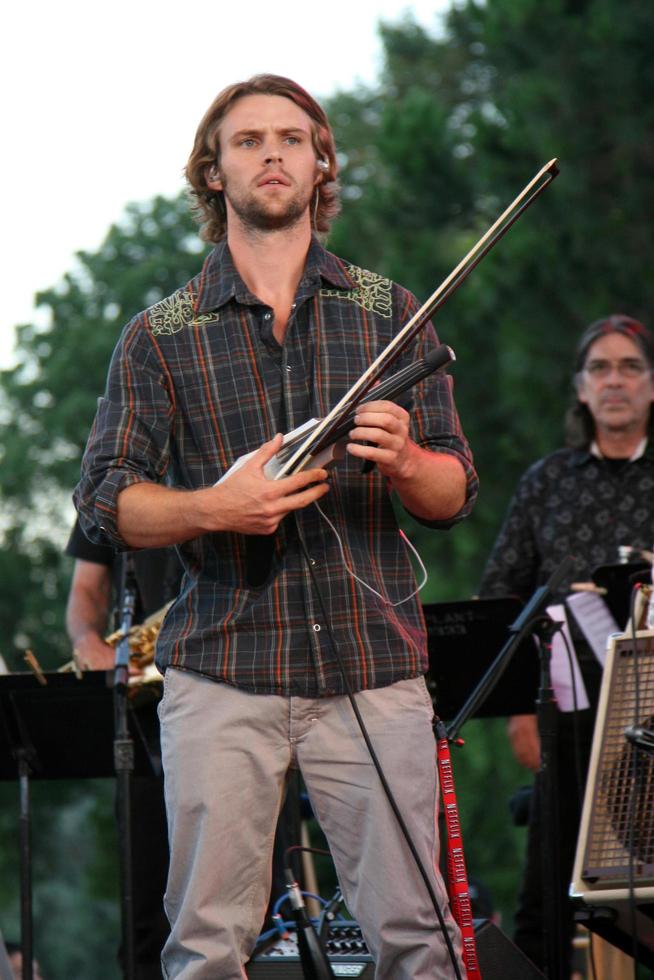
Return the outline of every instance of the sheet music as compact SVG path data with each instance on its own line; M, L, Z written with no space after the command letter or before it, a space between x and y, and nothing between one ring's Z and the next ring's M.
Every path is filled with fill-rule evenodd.
M573 687L572 676L574 676L574 689L576 693L576 706L578 710L589 708L589 701L570 634L565 608L562 604L549 606L545 612L556 622L563 622L563 629L554 635L552 643L551 665L551 678L559 709L564 712L569 712L575 710L575 700L573 696ZM565 636L569 647L573 670L571 674L568 650L562 632Z
M600 664L604 667L607 650L607 642L610 634L620 632L619 628L608 607L600 595L590 592L580 592L569 596L565 603L573 614L593 652Z

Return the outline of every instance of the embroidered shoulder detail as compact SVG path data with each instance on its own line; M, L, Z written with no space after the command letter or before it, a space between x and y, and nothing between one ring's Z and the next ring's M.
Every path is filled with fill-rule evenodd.
M195 313L194 308L193 295L188 289L181 289L151 307L148 312L148 316L153 335L171 335L194 323L214 322L218 320L218 313Z
M347 272L357 285L352 290L320 289L320 295L348 300L352 301L364 309L389 319L392 315L392 284L391 280L380 275L355 266L348 266Z

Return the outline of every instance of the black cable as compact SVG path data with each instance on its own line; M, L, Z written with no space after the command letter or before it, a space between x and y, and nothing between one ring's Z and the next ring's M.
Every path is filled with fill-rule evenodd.
M318 923L317 931L320 942L324 945L328 938L330 927L336 916L337 911L343 903L343 897L339 886L336 890L332 898L328 903L321 911Z
M578 717L578 703L576 681L573 663L573 653L565 631L561 628L561 635L564 642L570 671L573 702L573 740L575 767L577 779L578 802L581 810L583 803L584 789L586 780L582 780L581 751L581 742ZM592 932L589 931L589 955L592 980L597 980L596 966L592 941Z
M291 854L297 851L311 853L323 856L331 856L329 851L324 849L305 845L292 845L286 848L285 853L287 864Z
M594 933L589 930L589 954L592 980L597 980L597 970L595 958L595 953L593 943L593 939Z
M323 947L328 937L329 927L336 915L337 910L343 902L343 897L339 886L326 906L322 908L318 921L317 934ZM287 870L292 870L290 859L295 852L310 853L331 858L331 854L328 850L304 845L292 845L285 850L285 862Z
M540 679L536 704L538 727L540 738L540 766L538 774L538 818L542 833L541 860L543 927L543 948L546 976L559 979L566 977L569 951L565 944L564 913L565 894L563 888L560 846L560 821L559 798L557 789L560 736L557 701L552 683L551 667L553 636L561 629L561 623L553 620L549 614L544 613L534 620L532 628L539 645Z
M578 715L579 709L575 674L573 660L573 653L564 628L560 628L560 632L565 646L570 673L573 703L573 736L574 758L577 787L578 801L580 808L583 806L583 798L585 782L582 771L581 756L581 739L579 729L579 720Z
M330 852L324 849L303 845L291 845L285 849L285 869L293 871L291 860L292 856L297 852L306 853L310 853L331 858ZM301 867L298 865L298 876L300 873Z
M298 883L295 879L292 870L287 868L285 872L287 880L287 890L295 923L295 932L302 969L305 980L330 980L334 975L326 950L318 935L309 915Z
M638 945L636 911L634 863L635 863L635 846L636 814L639 784L639 747L634 743L631 747L631 753L629 770L632 781L632 792L629 802L628 825L628 850L629 854L628 871L629 914L632 937L632 954L635 970L638 964ZM637 661L638 657L638 648L637 627L635 613L636 597L638 593L638 586L633 586L630 597L630 618L632 638L632 662L634 681L635 711L635 725L640 726L640 681Z
M357 703L339 650L334 638L320 585L317 580L299 521L296 520L299 541L305 561L311 577L325 623L330 645L343 680L344 687L372 761L387 799L411 853L418 871L423 880L438 920L444 938L457 980L462 980L461 974L450 936L447 930L442 912L428 876L386 778L371 741Z

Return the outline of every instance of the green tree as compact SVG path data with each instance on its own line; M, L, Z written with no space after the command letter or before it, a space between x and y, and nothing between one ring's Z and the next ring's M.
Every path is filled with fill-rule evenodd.
M568 399L572 350L582 327L599 315L620 310L648 321L652 307L649 236L649 217L653 194L654 111L648 98L654 70L650 56L654 9L635 0L544 0L492 0L483 4L470 0L451 9L444 37L434 38L410 20L381 28L386 58L378 86L336 96L328 105L344 148L346 209L332 239L336 251L388 273L424 299L547 159L560 157L561 174L442 310L436 321L441 337L456 349L457 403L482 476L480 500L471 520L448 536L433 536L427 550L440 595L461 596L473 591L515 481L526 465L561 442L563 407Z
M110 356L122 326L134 314L165 296L197 272L202 250L184 195L175 200L157 199L128 207L123 220L110 229L98 252L78 252L75 271L66 274L60 284L38 294L35 301L45 316L46 326L22 325L17 330L17 365L0 373L3 409L0 425L0 496L3 502L4 533L0 550L0 566L13 570L0 601L4 658L17 669L24 649L30 646L44 666L56 667L71 656L63 627L63 608L69 585L70 563L62 554L73 516L70 496L79 476L79 462L94 415L97 398L103 391Z

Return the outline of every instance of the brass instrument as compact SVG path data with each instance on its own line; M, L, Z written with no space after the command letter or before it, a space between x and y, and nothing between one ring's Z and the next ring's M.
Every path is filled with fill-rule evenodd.
M128 633L128 640L130 651L130 659L136 666L143 668L153 664L155 652L156 640L165 616L172 603L172 601L150 615L142 622L131 627ZM121 629L115 631L105 638L106 643L114 647L124 638Z
M142 700L142 695L147 691L154 693L153 685L157 685L155 696L159 696L159 686L163 681L163 676L154 663L155 650L157 637L166 614L172 604L172 600L153 613L140 623L132 626L128 632L128 640L130 652L130 663L139 668L141 673L129 676L130 698ZM105 638L106 643L114 647L123 639L123 632L119 629Z
M127 634L130 651L130 662L141 671L138 675L130 675L129 684L131 689L130 696L134 695L146 685L161 683L164 678L154 663L156 640L165 616L173 600L153 613L140 623L132 626ZM59 668L59 672L75 672L79 677L83 668L76 650L73 650L73 659ZM114 648L123 639L123 632L119 629L105 637L105 642Z

